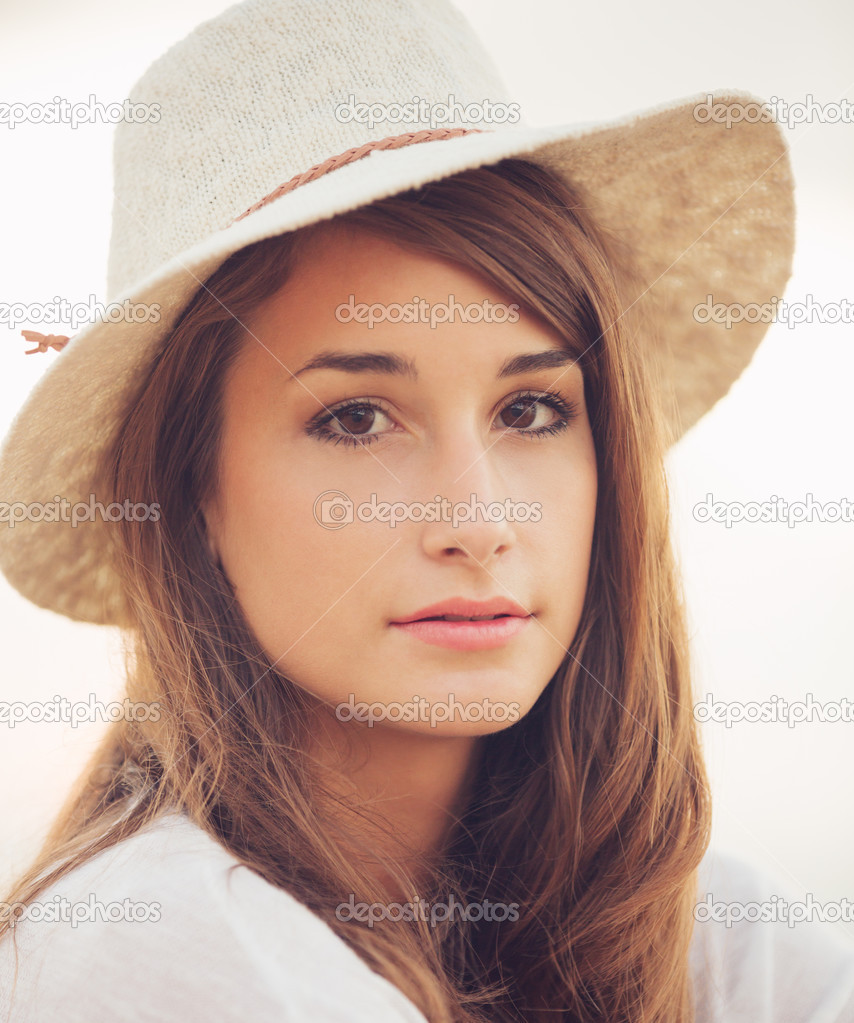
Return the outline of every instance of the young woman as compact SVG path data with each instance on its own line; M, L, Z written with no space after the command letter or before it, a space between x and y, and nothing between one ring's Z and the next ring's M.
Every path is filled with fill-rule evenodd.
M68 527L27 520L1 542L2 569L29 598L78 619L121 624L128 632L128 715L112 725L36 861L8 895L0 929L0 1005L7 1020L230 1020L633 1021L854 1019L854 953L765 924L695 924L700 901L754 898L762 885L741 867L706 853L711 811L692 708L686 637L669 537L663 449L727 389L759 340L761 325L716 334L688 319L710 282L733 300L761 301L782 290L791 254L791 181L777 130L763 121L726 136L680 107L602 132L464 126L390 133L342 113L342 96L383 102L502 95L485 58L454 9L431 2L326 4L249 0L201 27L152 67L131 98L161 108L159 121L121 126L110 289L159 317L93 326L71 340L8 435L1 469L20 495L89 495L126 513ZM73 406L51 437L31 429L73 388ZM326 52L321 101L309 78L316 52Z

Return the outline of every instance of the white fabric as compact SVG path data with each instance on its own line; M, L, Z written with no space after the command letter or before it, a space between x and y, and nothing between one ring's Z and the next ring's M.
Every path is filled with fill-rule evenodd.
M14 1002L9 1001L15 965L12 938L0 941L0 1019L5 1023L186 1023L192 1019L216 1023L424 1023L424 1016L392 985L373 971L322 921L292 897L241 866L221 846L185 818L173 814L75 870L38 899L44 905L60 895L70 902L86 902L92 893L100 903L159 903L158 921L57 923L24 919L16 929L18 976ZM727 927L721 923L697 924L692 952L699 1002L698 1023L851 1023L854 1019L854 942L816 934L813 925L747 923ZM712 891L716 900L760 900L772 894L772 883L734 859L708 855L701 892Z
M738 921L729 925L713 920L696 923L691 957L699 1006L698 1023L854 1023L854 936L837 925L820 921L819 913L830 913L830 904L812 900L822 908L814 910L813 919L799 923ZM716 903L760 904L770 908L776 899L805 906L810 900L780 878L768 875L734 857L709 850L701 867L699 904L710 895Z

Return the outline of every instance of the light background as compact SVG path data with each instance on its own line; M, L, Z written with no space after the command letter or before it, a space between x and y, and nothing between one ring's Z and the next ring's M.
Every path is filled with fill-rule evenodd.
M854 499L851 410L854 326L805 323L795 328L774 324L752 365L726 398L670 452L668 464L674 501L674 522L691 616L697 689L722 700L854 698L852 639L854 523L704 525L692 518L692 508L709 493L723 501ZM724 0L712 8L675 2L571 4L548 0L458 0L494 56L528 121L537 125L608 120L681 98L728 87L789 101L854 99L854 7L841 0L817 0L808 9ZM821 902L854 897L851 806L854 801L854 723L814 723L789 728L784 724L707 725L704 734L715 802L715 842L785 877ZM110 125L0 127L0 167L3 244L0 248L0 302L104 299L112 181ZM199 23L230 6L220 0L154 0L143 5L103 0L32 0L12 11L4 5L0 38L0 101L46 102L56 97L121 101L150 62ZM787 131L797 186L797 250L787 300L833 303L854 299L854 124L812 124ZM114 698L121 684L122 662L113 631L77 624L28 604L0 577L0 700ZM25 725L0 731L0 886L29 858L103 726ZM26 359L20 334L0 326L0 429L4 432L26 394L56 353Z

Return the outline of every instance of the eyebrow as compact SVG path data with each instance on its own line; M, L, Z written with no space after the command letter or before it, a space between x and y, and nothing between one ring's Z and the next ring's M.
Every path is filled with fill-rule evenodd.
M351 373L382 373L404 376L414 380L418 380L418 371L412 360L393 353L383 352L359 352L329 351L320 353L312 358L291 376L291 380L309 371L320 369L331 369ZM545 369L560 368L576 361L576 357L564 349L549 349L544 351L521 354L509 358L503 362L495 378L500 379Z

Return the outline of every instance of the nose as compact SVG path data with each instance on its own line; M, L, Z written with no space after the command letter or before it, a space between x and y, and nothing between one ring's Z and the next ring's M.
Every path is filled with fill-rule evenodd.
M506 507L508 496L494 458L482 443L461 444L458 435L452 450L435 451L434 471L430 473L433 488L429 491L441 499L441 512L433 517L439 520L423 523L421 537L422 547L427 557L449 563L454 562L477 569L490 568L517 543L515 525Z

